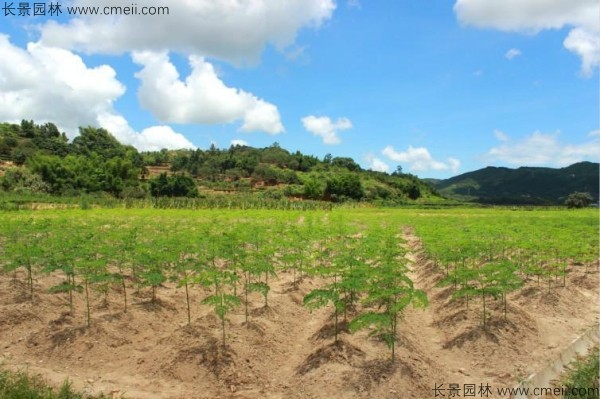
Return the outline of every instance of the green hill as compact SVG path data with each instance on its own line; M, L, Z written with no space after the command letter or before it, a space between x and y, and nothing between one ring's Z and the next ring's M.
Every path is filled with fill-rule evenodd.
M487 203L506 204L562 204L567 196L576 191L590 193L596 202L598 201L599 183L599 164L590 162L580 162L567 167L557 169L541 167L522 167L515 169L503 167L489 167L443 180L430 182L441 194L449 198Z
M20 124L0 123L0 190L7 192L43 193L73 197L82 194L104 193L116 198L135 198L173 196L199 197L215 194L224 195L249 194L271 199L293 198L336 202L353 201L367 201L394 204L421 202L446 202L429 184L410 174L395 173L391 174L364 170L352 158L327 155L323 159L281 148L277 143L265 148L238 146L222 149L213 146L207 149L141 152L130 146L123 145L105 129L90 127L80 128L80 134L70 142L51 122L41 125L25 120Z

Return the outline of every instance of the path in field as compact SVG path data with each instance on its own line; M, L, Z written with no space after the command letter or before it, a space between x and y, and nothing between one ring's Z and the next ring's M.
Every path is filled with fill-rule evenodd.
M465 370L471 366L463 351L446 349L442 348L448 338L448 333L435 326L435 322L440 319L440 313L434 301L424 309L410 309L405 316L404 321L411 333L419 337L419 342L422 346L436 362L443 364L448 377L452 380L434 381L438 383L463 382L467 376ZM407 242L406 246L409 250L405 257L411 262L411 269L409 276L414 283L416 288L427 292L430 300L434 289L423 270L424 265L414 249L419 248L420 240L412 234L412 230L407 230L403 237Z

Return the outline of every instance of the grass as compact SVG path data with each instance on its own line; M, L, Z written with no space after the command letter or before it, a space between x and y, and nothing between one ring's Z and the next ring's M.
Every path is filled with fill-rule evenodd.
M588 355L573 362L569 367L571 369L563 379L562 384L568 391L563 398L596 399L600 398L600 352L598 347L594 347ZM585 390L585 394L581 395L578 393L584 393L583 390Z
M107 399L108 397L104 395L98 396L92 396L73 390L70 381L66 380L59 389L53 388L38 375L30 375L24 371L11 371L4 369L0 369L0 399Z

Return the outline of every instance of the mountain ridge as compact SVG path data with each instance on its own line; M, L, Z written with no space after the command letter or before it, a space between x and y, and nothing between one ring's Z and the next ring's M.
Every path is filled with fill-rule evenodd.
M497 204L562 204L568 195L576 191L589 192L596 202L598 197L600 174L600 164L593 162L583 161L561 168L523 166L516 168L490 166L446 179L425 179L441 194L449 198L466 201Z

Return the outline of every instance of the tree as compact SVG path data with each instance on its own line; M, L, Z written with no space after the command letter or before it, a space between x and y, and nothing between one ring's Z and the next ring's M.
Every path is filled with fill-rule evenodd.
M18 148L13 151L13 159L14 163L18 166L22 166L25 162L27 158L27 155L22 149Z
M16 167L7 169L4 176L0 178L0 187L6 191L28 192L32 193L45 192L51 191L49 185L45 183L40 175L32 172L28 169L24 167Z
M305 198L312 199L322 199L324 192L324 188L322 183L316 175L312 174L304 181L303 188L303 193Z
M575 192L570 194L565 201L565 205L569 208L583 208L589 206L593 201L593 197L589 193L585 192Z
M331 160L331 165L333 166L345 168L349 170L350 171L358 171L361 169L359 165L351 158L347 157L336 157Z
M398 318L402 316L406 307L412 304L416 308L426 307L428 303L427 294L422 290L416 289L412 281L408 276L407 262L397 244L397 239L393 234L385 233L375 234L375 240L383 243L379 248L379 255L375 257L375 262L369 272L370 275L366 277L366 285L365 289L367 296L362 301L365 306L373 308L373 310L367 310L355 317L349 324L350 331L354 332L360 329L373 327L369 335L378 335L383 339L391 350L391 362L395 362L395 348Z
M33 120L28 121L26 120L22 120L21 123L21 135L24 137L29 138L33 138L35 135L35 126Z
M416 184L412 184L408 191L408 195L410 199L415 200L419 198L421 196L421 192L419 188Z
M357 174L349 173L334 176L327 180L324 194L325 196L334 200L343 200L344 197L352 199L358 200L364 197L364 191L359 177Z
M213 307L214 312L221 322L222 342L222 346L226 347L226 342L225 323L227 319L227 314L241 304L240 299L231 292L237 283L238 277L234 270L227 269L227 264L223 265L218 264L219 255L225 247L225 237L217 234L208 234L209 239L205 241L205 246L203 255L202 255L205 265L195 276L191 282L198 283L205 287L213 290L212 294L202 300L202 303Z
M96 128L89 126L84 128L79 128L80 134L73 141L71 145L74 153L86 156L89 156L92 152L96 152L106 158L121 157L125 155L125 148L113 135L103 128Z
M156 178L150 179L150 191L153 197L159 197L165 196L172 197L190 197L194 198L199 196L197 188L194 179L188 176L181 174L171 176L167 176L166 173L162 173Z
M314 271L320 276L331 279L331 282L324 287L318 289L314 289L303 298L303 305L312 310L324 307L331 303L334 310L334 341L338 342L338 317L341 311L345 311L346 303L340 295L341 291L340 283L341 265L340 263L341 257L334 257L334 261L329 264L321 262L316 266Z
M33 290L34 282L34 274L38 265L44 261L43 244L47 234L38 233L34 233L36 229L40 229L40 226L35 226L33 219L15 226L15 229L11 231L8 242L5 245L4 253L9 261L4 264L4 269L8 271L10 270L15 271L22 266L27 271L27 278L26 278L30 301L33 302L34 298ZM41 224L42 232L47 229L46 221Z

